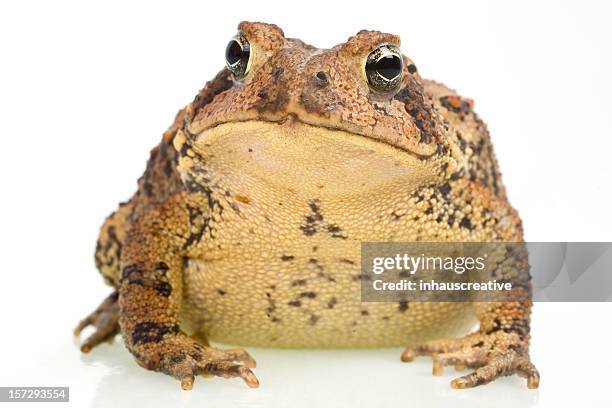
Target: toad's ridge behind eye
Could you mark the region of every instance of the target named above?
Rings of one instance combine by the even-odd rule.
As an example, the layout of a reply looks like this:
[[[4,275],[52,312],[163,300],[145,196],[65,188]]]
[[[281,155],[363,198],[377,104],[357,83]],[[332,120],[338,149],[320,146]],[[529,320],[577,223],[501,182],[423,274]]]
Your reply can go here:
[[[367,58],[365,68],[366,77],[370,86],[377,91],[386,92],[397,88],[401,80],[403,69],[403,61],[400,50],[394,45],[387,44],[380,46],[370,53]]]
[[[251,54],[250,45],[246,38],[240,33],[230,40],[226,48],[225,55],[227,68],[233,73],[236,78],[243,78],[248,72]]]

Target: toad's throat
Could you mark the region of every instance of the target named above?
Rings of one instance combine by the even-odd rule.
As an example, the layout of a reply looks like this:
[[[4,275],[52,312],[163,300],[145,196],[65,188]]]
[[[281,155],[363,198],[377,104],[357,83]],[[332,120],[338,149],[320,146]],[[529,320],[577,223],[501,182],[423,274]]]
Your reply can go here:
[[[252,184],[258,182],[290,189],[308,196],[320,195],[324,189],[326,195],[345,195],[358,191],[362,194],[399,186],[408,189],[432,180],[433,169],[431,164],[407,152],[383,143],[345,131],[310,125],[294,120],[282,122],[250,121],[224,123],[201,132],[193,143],[193,149],[206,161],[206,170],[212,177],[237,182],[241,179],[249,178]]]

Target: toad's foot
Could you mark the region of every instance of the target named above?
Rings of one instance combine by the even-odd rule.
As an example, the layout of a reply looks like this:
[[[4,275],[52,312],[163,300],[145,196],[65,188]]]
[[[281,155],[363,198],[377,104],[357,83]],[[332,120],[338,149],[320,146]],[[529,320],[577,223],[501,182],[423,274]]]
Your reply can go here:
[[[256,366],[255,360],[243,349],[236,349],[222,350],[202,345],[180,332],[173,335],[171,334],[159,343],[149,343],[143,350],[145,355],[135,355],[137,362],[145,368],[152,370],[159,371],[179,379],[184,390],[192,389],[196,375],[209,376],[218,376],[226,378],[235,377],[241,377],[249,387],[254,388],[259,387],[259,381],[250,369]],[[143,337],[149,335],[143,332]]]
[[[85,340],[81,346],[81,351],[86,353],[99,344],[105,341],[111,341],[119,332],[119,326],[118,321],[119,317],[118,292],[115,291],[105,299],[94,311],[78,324],[74,331],[75,336],[79,336],[83,329],[91,325],[95,327],[96,331],[89,337]]]
[[[458,370],[473,368],[477,370],[469,374],[455,379],[450,383],[453,388],[470,388],[490,382],[498,377],[517,374],[527,379],[527,387],[533,389],[538,388],[540,378],[537,369],[530,361],[526,344],[517,333],[499,331],[489,334],[477,332],[460,339],[438,340],[407,347],[401,357],[404,362],[412,361],[416,356],[425,355],[431,356],[433,360],[433,367],[432,371],[434,375],[442,375],[445,366],[453,365]]]

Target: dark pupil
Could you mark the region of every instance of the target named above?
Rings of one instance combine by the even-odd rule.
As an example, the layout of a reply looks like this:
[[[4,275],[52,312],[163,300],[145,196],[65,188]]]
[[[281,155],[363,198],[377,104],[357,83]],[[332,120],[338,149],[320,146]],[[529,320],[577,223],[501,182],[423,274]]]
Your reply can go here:
[[[392,55],[387,55],[378,60],[375,64],[375,68],[378,73],[382,76],[388,80],[392,80],[400,74],[402,69],[402,65],[400,60],[398,56]]]
[[[227,62],[231,65],[235,64],[243,58],[248,59],[248,51],[245,52],[241,46],[236,40],[231,40],[226,49],[226,58]]]

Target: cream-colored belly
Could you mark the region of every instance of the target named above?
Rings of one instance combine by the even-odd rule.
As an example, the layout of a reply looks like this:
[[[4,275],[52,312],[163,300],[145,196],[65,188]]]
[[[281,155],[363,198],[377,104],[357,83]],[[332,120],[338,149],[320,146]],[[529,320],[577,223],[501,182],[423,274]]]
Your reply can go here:
[[[201,333],[213,341],[236,344],[278,347],[368,347],[397,346],[438,337],[456,336],[467,331],[475,322],[468,304],[457,303],[411,302],[407,304],[361,301],[360,245],[362,241],[404,241],[425,240],[436,231],[417,220],[420,211],[409,198],[412,191],[427,180],[431,173],[422,162],[385,145],[341,132],[320,129],[301,124],[282,125],[261,123],[215,127],[203,140],[201,150],[206,156],[206,173],[223,194],[217,194],[224,209],[221,216],[215,218],[213,237],[206,240],[188,263],[184,277],[183,323],[188,331]]]
[[[319,269],[307,260],[297,262],[294,267],[282,266],[273,260],[262,260],[261,268],[230,262],[211,264],[199,261],[191,261],[186,278],[185,321],[189,331],[202,333],[210,340],[224,343],[268,347],[376,347],[399,346],[435,338],[454,337],[467,332],[475,322],[468,305],[458,303],[411,302],[407,304],[376,302],[360,302],[360,284],[352,279],[355,274],[340,264],[321,259],[326,271],[320,274]]]

